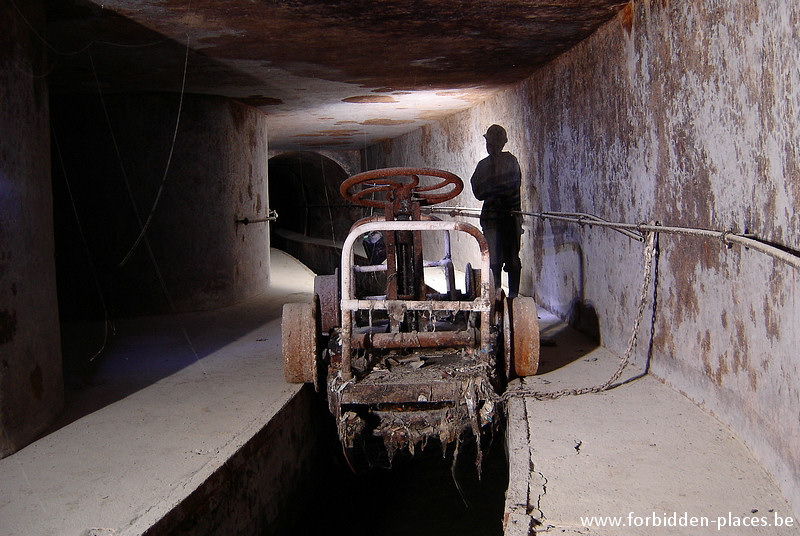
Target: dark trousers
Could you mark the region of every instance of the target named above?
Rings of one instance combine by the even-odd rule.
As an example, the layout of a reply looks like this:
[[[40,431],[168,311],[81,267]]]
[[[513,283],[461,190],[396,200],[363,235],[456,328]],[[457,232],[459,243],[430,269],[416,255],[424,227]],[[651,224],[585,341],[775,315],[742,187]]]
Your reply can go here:
[[[521,262],[519,257],[520,241],[522,230],[518,215],[508,215],[494,218],[481,218],[481,226],[488,243],[491,269],[495,280],[495,284],[498,288],[501,284],[501,271],[504,267],[508,274],[509,284],[509,296],[517,296],[519,289],[521,270]]]

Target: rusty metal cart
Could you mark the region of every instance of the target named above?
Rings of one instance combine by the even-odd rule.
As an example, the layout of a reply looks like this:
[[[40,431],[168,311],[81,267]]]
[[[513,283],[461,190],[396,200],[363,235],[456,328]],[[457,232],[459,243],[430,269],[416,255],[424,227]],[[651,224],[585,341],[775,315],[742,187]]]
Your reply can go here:
[[[497,420],[497,403],[508,380],[516,376],[534,375],[538,366],[539,344],[537,308],[531,297],[508,298],[492,279],[487,242],[479,229],[467,222],[443,221],[421,214],[421,207],[453,199],[463,190],[463,180],[448,171],[420,168],[387,168],[356,174],[341,185],[341,194],[352,203],[383,209],[383,214],[356,221],[343,245],[340,273],[315,277],[315,295],[312,303],[292,303],[284,305],[282,323],[282,348],[286,381],[295,383],[308,382],[327,390],[329,409],[335,418],[342,446],[350,449],[361,436],[380,437],[390,456],[400,448],[411,452],[431,439],[438,439],[444,448],[468,431],[479,437],[481,430]],[[450,233],[462,233],[476,242],[480,253],[479,269],[466,265],[464,291],[456,289],[450,251]],[[356,264],[354,249],[360,238],[380,235],[386,253],[368,263]],[[446,283],[445,292],[437,292],[425,284],[424,268],[441,267]],[[424,261],[422,239],[435,240],[437,234],[445,252],[442,260]],[[365,295],[357,279],[381,275],[383,295]],[[419,176],[429,177],[424,186]]]

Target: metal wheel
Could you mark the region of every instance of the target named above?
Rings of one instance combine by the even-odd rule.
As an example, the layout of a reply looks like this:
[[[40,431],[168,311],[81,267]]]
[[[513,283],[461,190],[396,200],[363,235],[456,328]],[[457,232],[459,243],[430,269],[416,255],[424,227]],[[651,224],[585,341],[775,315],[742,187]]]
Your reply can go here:
[[[512,332],[511,325],[511,319],[509,305],[510,301],[501,287],[496,292],[496,298],[495,302],[498,316],[498,323],[502,325],[502,337],[503,349],[502,358],[499,369],[505,384],[514,377],[512,365],[513,361]]]
[[[511,361],[513,374],[518,377],[522,377],[535,375],[538,369],[539,362],[540,344],[537,308],[535,301],[529,297],[520,296],[507,299],[509,315],[505,318],[509,320],[511,335]]]
[[[330,330],[341,325],[340,297],[339,270],[337,267],[333,275],[317,275],[314,280],[314,294],[319,297],[319,314],[321,323],[320,330],[321,334],[328,334]]]
[[[340,187],[340,193],[347,200],[352,203],[364,206],[379,208],[384,208],[388,202],[368,198],[378,192],[391,192],[392,197],[418,201],[421,206],[439,203],[454,198],[463,190],[463,181],[457,176],[452,173],[438,169],[397,167],[373,170],[360,173],[351,177],[342,183]],[[430,186],[419,186],[419,175],[443,179]],[[352,187],[366,183],[367,188],[356,192],[350,192]],[[410,181],[398,179],[400,177],[410,177]]]
[[[283,308],[281,326],[282,352],[284,367],[284,375],[287,382],[292,383],[316,383],[318,360],[318,312],[315,299],[314,303],[293,303],[285,304]]]

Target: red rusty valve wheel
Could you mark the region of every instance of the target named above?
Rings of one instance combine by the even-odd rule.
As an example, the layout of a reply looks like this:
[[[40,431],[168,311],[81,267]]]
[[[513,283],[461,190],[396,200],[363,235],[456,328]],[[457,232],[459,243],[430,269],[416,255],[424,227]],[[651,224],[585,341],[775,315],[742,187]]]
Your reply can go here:
[[[425,168],[396,167],[368,171],[352,176],[340,185],[340,194],[351,203],[369,207],[382,208],[392,201],[401,199],[418,201],[421,206],[437,204],[455,198],[463,189],[463,181],[453,173],[437,169]],[[437,177],[443,180],[429,186],[419,186],[419,175]],[[366,198],[380,192],[388,192],[386,201]],[[366,183],[367,187],[354,193],[349,193],[352,187]],[[411,177],[411,182],[403,181],[398,177]],[[448,187],[452,185],[450,190],[438,193],[437,191]]]

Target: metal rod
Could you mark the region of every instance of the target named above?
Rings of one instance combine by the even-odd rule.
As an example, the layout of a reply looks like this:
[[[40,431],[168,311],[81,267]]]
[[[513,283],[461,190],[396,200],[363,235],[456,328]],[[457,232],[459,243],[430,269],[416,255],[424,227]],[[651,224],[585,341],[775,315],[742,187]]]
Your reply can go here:
[[[247,217],[236,219],[235,223],[246,225],[253,223],[260,223],[274,221],[278,220],[278,213],[274,210],[270,210],[268,216],[259,218],[251,218]]]
[[[374,310],[389,310],[392,308],[402,308],[408,311],[428,311],[432,310],[453,311],[469,311],[488,312],[491,308],[489,301],[433,300],[388,300],[349,299],[343,298],[341,302],[341,307],[342,311],[352,311],[373,309]]]
[[[770,256],[794,267],[800,269],[800,256],[796,249],[779,245],[777,246],[755,237],[752,233],[744,234],[726,230],[714,230],[698,228],[656,225],[652,224],[634,224],[619,222],[610,222],[589,214],[561,212],[530,212],[518,211],[520,215],[565,222],[597,226],[610,228],[637,240],[643,241],[643,233],[648,232],[718,239],[727,247],[734,243]],[[469,207],[430,207],[426,210],[454,215],[461,214],[478,217],[480,209]]]
[[[417,348],[460,347],[472,347],[476,339],[476,332],[474,328],[458,331],[415,332],[381,333],[365,334],[354,334],[352,338],[353,348],[379,348],[384,349]]]

